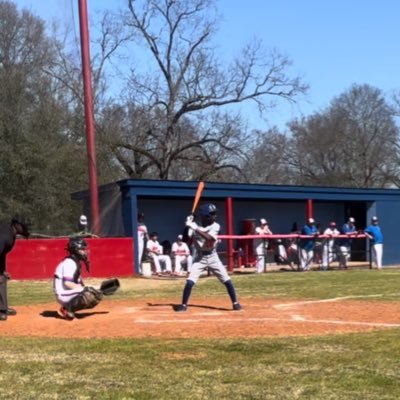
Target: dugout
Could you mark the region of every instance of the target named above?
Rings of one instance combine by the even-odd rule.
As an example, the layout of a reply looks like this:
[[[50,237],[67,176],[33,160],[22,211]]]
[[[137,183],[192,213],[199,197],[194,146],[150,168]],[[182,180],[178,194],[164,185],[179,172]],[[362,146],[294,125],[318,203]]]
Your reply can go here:
[[[253,219],[257,221],[261,218],[266,218],[273,232],[277,234],[289,234],[295,222],[300,229],[308,216],[312,216],[324,229],[331,220],[336,221],[339,228],[350,216],[355,217],[357,229],[364,229],[373,215],[378,215],[385,238],[383,265],[400,264],[400,253],[397,249],[397,228],[400,224],[400,191],[396,189],[371,189],[253,184],[207,183],[203,192],[201,202],[213,202],[219,210],[218,222],[222,225],[221,234],[242,234],[243,221]],[[158,231],[160,242],[164,240],[172,241],[183,231],[185,218],[190,212],[198,183],[193,181],[172,181],[128,179],[99,187],[100,223],[100,234],[107,237],[128,236],[133,237],[133,248],[134,260],[138,260],[135,243],[137,228],[136,218],[138,211],[144,212],[146,225],[149,231]],[[89,190],[71,194],[72,199],[81,202],[83,214],[91,216]],[[354,241],[354,253],[353,258],[362,261],[368,256],[366,240]],[[225,252],[230,245],[236,246],[236,241],[231,242],[224,240],[219,248]],[[138,271],[137,262],[133,263],[132,272]]]

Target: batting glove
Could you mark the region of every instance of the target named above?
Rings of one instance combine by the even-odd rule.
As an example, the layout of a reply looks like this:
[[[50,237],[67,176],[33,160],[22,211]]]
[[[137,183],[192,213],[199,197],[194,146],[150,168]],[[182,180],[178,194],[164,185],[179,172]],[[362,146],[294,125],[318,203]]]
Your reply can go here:
[[[186,218],[186,225],[188,226],[187,224],[193,222],[194,220],[194,219],[193,215],[191,215]]]
[[[198,227],[198,225],[194,222],[187,222],[186,225],[187,226],[194,231],[196,231]]]

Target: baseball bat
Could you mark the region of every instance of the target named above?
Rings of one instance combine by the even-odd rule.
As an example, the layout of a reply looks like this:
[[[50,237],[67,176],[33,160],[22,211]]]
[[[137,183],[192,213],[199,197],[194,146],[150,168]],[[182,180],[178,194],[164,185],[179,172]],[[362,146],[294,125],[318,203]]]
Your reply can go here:
[[[196,193],[193,204],[192,211],[192,213],[193,215],[197,207],[199,202],[205,185],[204,181],[200,181],[198,185]]]

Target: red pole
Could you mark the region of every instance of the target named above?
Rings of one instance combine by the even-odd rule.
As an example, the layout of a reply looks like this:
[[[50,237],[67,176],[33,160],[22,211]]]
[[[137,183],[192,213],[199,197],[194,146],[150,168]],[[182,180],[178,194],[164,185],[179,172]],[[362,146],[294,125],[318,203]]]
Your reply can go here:
[[[228,197],[226,200],[226,217],[227,231],[227,235],[233,235],[233,224],[232,220],[233,216],[232,197]],[[228,270],[229,272],[233,272],[234,268],[233,249],[233,240],[228,238],[227,243],[227,252],[228,258],[227,262]]]
[[[88,162],[89,182],[92,228],[94,234],[99,235],[100,228],[99,209],[98,191],[96,165],[95,137],[93,104],[91,80],[89,38],[88,21],[87,4],[86,0],[78,0],[79,6],[79,14],[82,64],[82,68],[84,88],[84,102],[86,129],[87,151]]]
[[[306,213],[307,215],[307,219],[309,218],[313,218],[313,201],[312,199],[308,199],[307,202],[307,209]]]

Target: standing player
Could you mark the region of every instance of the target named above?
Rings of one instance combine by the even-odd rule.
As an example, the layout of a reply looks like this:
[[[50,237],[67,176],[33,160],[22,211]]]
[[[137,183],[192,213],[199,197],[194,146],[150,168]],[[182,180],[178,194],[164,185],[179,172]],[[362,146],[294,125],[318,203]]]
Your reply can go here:
[[[146,226],[144,222],[144,214],[143,212],[139,212],[137,218],[137,231],[138,229],[137,236],[138,249],[139,269],[139,273],[141,273],[141,263],[143,259],[143,255],[147,240],[148,240],[148,231]]]
[[[29,234],[28,226],[19,216],[12,219],[11,223],[4,222],[0,222],[0,321],[6,321],[8,316],[16,315],[16,310],[8,307],[7,282],[9,278],[6,269],[6,255],[14,248],[16,236],[18,234],[28,238]]]
[[[300,267],[302,271],[310,271],[314,256],[315,238],[318,234],[318,231],[315,225],[315,220],[312,218],[308,218],[307,223],[303,227],[302,232],[301,230],[301,235],[306,235],[310,238],[301,238],[299,243],[300,249]]]
[[[176,307],[174,311],[181,312],[186,311],[188,303],[193,287],[196,283],[202,273],[208,269],[225,285],[232,303],[233,310],[238,311],[243,309],[237,299],[235,288],[229,276],[225,267],[220,260],[216,250],[218,241],[217,236],[220,230],[220,225],[215,221],[217,209],[214,204],[205,204],[200,207],[201,226],[198,226],[193,220],[193,216],[187,217],[186,224],[194,233],[194,242],[196,249],[196,256],[184,289],[182,297],[182,304]]]
[[[355,219],[350,217],[347,223],[344,224],[340,234],[349,236],[349,238],[345,238],[340,239],[339,244],[339,268],[347,269],[347,264],[351,257],[351,248],[352,240],[350,237],[356,234]]]
[[[373,261],[374,261],[378,270],[382,269],[383,247],[383,235],[381,229],[379,225],[379,221],[378,217],[374,216],[371,221],[371,224],[363,231],[370,240]]]
[[[268,240],[264,238],[256,239],[255,240],[256,264],[256,273],[263,273],[265,269],[266,258],[266,254],[268,247]],[[272,233],[269,227],[266,219],[262,218],[260,220],[260,225],[255,230],[256,234],[261,235],[271,235]]]
[[[330,263],[334,260],[336,253],[336,249],[334,236],[336,236],[340,234],[339,230],[336,227],[336,222],[332,221],[322,234],[326,235],[330,237],[323,240],[323,246],[322,261],[321,270],[328,270]]]

